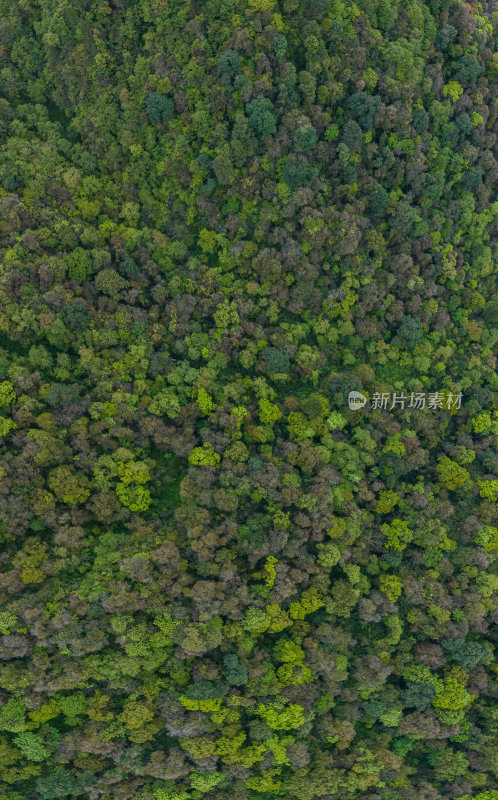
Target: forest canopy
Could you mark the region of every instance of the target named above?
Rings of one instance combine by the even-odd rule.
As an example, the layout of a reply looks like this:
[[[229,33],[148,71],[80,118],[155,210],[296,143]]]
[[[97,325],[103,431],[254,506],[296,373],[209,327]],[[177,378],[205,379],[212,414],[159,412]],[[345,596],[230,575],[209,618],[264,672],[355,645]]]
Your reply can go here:
[[[453,0],[0,0],[0,800],[278,800],[498,800],[496,764],[496,658],[498,514],[497,94],[497,3]],[[349,393],[358,393],[365,402],[349,408]]]

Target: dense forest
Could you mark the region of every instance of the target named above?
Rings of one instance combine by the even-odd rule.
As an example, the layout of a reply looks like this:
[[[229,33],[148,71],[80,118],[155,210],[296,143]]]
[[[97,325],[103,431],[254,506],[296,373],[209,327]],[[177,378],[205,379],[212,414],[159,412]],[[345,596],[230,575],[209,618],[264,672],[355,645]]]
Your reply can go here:
[[[498,3],[440,0],[0,0],[0,800],[498,800],[496,686],[498,436],[497,151]],[[349,408],[349,393],[362,393],[366,403]]]

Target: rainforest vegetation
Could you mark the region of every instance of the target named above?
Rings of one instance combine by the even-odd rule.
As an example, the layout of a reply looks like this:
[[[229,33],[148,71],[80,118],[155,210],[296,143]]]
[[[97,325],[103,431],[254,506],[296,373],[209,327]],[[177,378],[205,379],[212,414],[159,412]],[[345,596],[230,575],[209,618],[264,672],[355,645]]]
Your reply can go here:
[[[0,0],[0,800],[498,800],[496,709],[498,398],[497,3],[440,0]],[[349,409],[349,392],[364,393],[366,405]],[[408,401],[419,394],[436,399],[422,408]],[[373,396],[388,395],[388,407],[374,407]]]

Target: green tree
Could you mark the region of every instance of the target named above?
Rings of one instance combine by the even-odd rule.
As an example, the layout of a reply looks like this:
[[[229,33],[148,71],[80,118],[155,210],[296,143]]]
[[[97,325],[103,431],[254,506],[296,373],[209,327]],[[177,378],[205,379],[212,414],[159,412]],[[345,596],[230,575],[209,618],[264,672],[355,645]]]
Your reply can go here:
[[[72,506],[84,503],[90,495],[89,482],[84,474],[76,472],[71,465],[62,465],[54,468],[49,474],[48,481],[48,486],[58,500]]]
[[[22,751],[28,760],[36,762],[44,761],[50,754],[50,750],[46,748],[42,739],[35,734],[29,731],[23,731],[14,738],[14,742]]]
[[[172,118],[174,114],[174,103],[170,96],[153,91],[149,94],[146,101],[146,108],[147,114],[151,122],[157,123],[164,122],[169,122]]]
[[[454,490],[470,485],[470,475],[468,471],[447,457],[444,456],[439,458],[439,462],[436,468],[440,485],[445,489]]]
[[[16,733],[24,731],[27,726],[25,720],[26,709],[23,703],[14,697],[10,697],[0,709],[0,729]]]
[[[274,108],[272,102],[267,98],[263,96],[259,96],[246,104],[246,112],[248,116],[250,124],[255,132],[261,139],[265,139],[267,136],[275,134],[277,129],[277,118],[274,112]]]
[[[376,217],[379,217],[383,215],[387,209],[390,203],[390,198],[383,186],[377,185],[373,190],[370,195],[369,208],[372,215]]]

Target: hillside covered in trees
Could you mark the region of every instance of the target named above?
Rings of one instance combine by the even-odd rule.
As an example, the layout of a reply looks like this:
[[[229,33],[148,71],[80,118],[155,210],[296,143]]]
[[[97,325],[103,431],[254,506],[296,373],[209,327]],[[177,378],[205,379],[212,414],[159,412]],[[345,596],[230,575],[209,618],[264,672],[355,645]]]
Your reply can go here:
[[[0,0],[0,800],[498,800],[496,764],[496,683],[498,438],[497,146],[498,4],[437,0]],[[349,392],[364,394],[365,404],[349,408]]]

